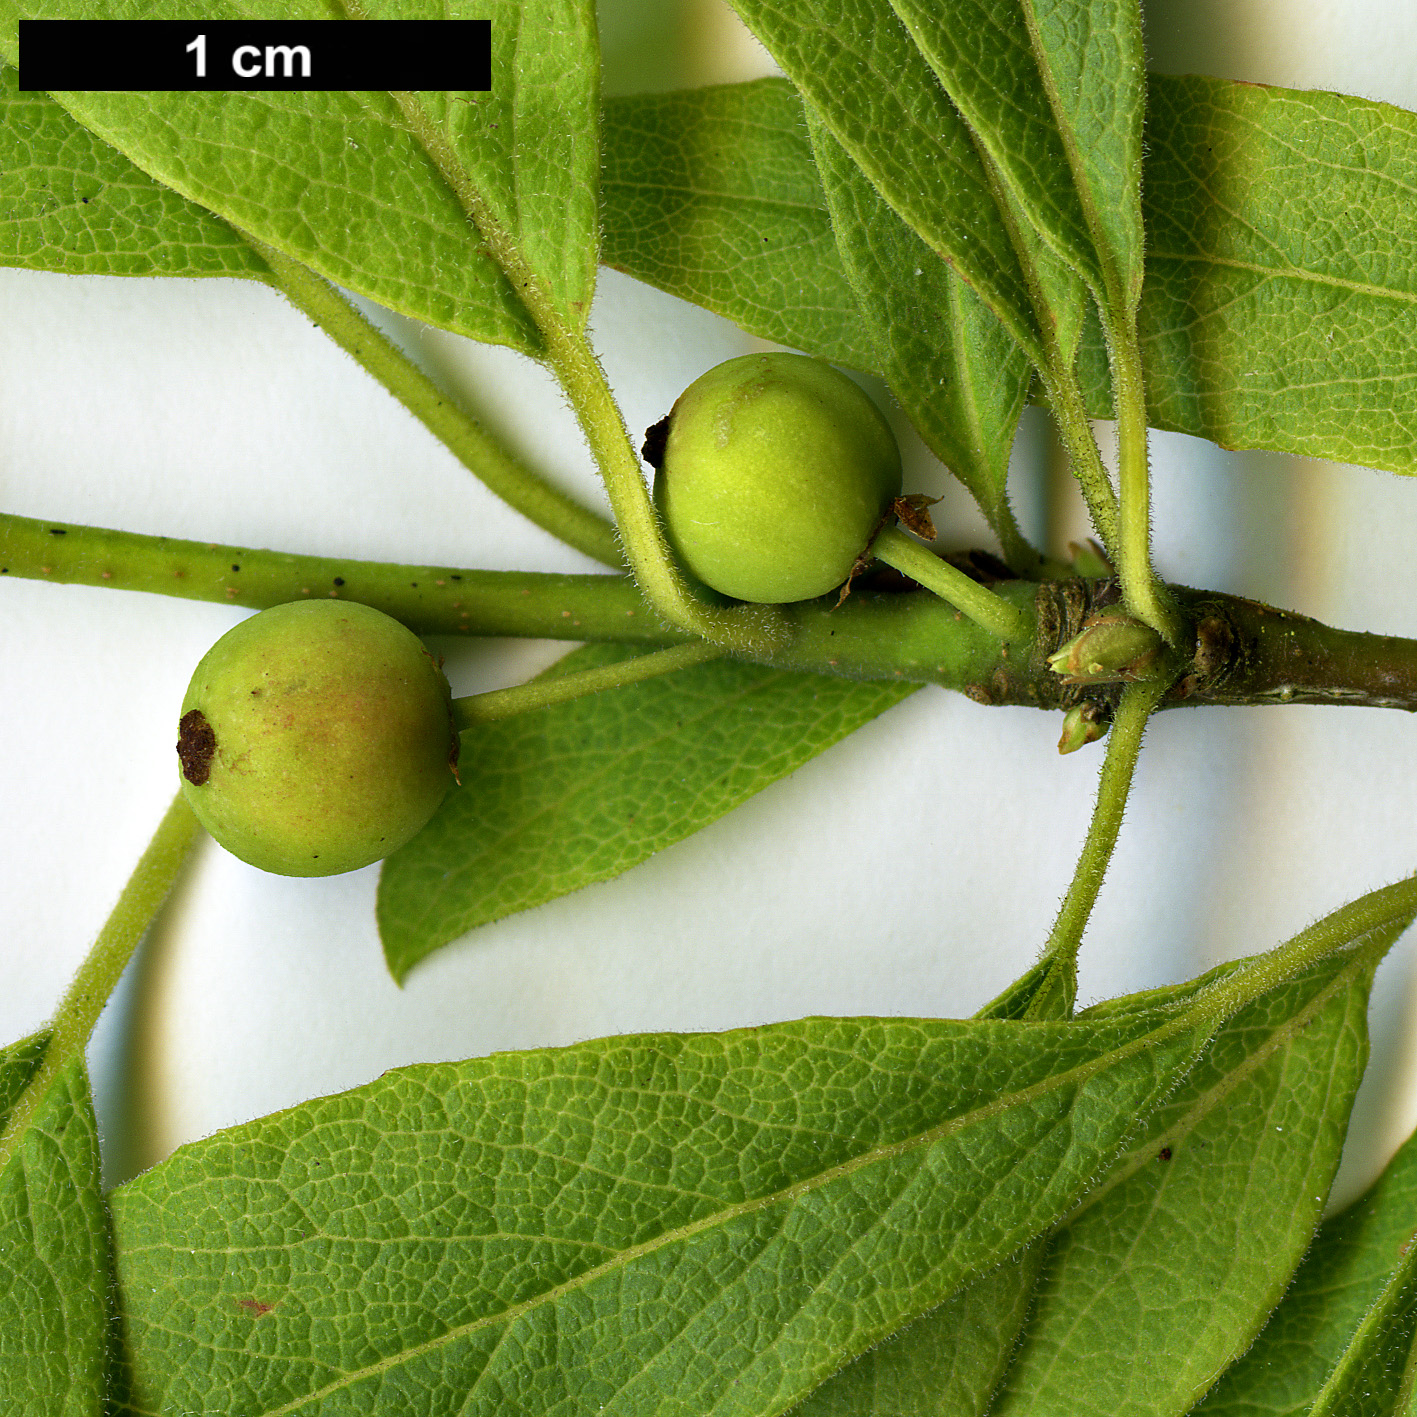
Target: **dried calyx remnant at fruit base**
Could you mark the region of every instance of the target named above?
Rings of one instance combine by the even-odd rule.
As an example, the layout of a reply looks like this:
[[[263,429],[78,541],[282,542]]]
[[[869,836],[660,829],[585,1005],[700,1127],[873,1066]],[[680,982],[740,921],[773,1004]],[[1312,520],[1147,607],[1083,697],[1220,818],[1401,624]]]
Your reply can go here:
[[[216,752],[216,736],[201,710],[194,708],[180,718],[177,748],[182,774],[186,780],[197,786],[205,785],[210,775],[211,762]]]

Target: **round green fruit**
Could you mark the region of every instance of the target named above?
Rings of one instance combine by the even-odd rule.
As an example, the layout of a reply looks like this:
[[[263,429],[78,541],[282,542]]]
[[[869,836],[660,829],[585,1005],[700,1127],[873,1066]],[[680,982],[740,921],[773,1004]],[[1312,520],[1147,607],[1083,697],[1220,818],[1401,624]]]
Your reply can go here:
[[[243,860],[266,871],[293,876],[333,875],[371,864],[403,845],[425,825],[453,783],[459,740],[452,721],[450,689],[438,665],[417,637],[391,617],[360,604],[328,600],[283,604],[246,619],[217,641],[197,666],[183,702],[178,745],[183,792],[202,825],[221,845]]]
[[[673,406],[655,485],[655,497],[674,553],[700,581],[728,596],[760,603],[792,602],[821,596],[845,581],[901,490],[901,461],[894,435],[881,412],[853,381],[822,361],[799,355],[776,353],[739,357],[714,367],[691,385]]]

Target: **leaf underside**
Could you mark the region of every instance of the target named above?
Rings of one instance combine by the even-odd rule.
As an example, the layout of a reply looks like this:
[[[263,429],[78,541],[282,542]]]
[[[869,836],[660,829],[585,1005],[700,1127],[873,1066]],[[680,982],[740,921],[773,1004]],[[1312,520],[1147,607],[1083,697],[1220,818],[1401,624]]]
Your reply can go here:
[[[0,225],[0,264],[77,274],[152,276],[264,276],[268,267],[226,222],[154,180],[88,130],[46,95],[19,91],[14,68],[0,68],[0,206],[6,214]]]
[[[1366,1012],[1372,965],[1352,962],[1285,985],[1232,1019],[1181,1085],[1151,1117],[1129,1153],[1051,1241],[1020,1348],[991,1411],[999,1417],[1067,1411],[1081,1417],[1181,1417],[1250,1343],[1279,1299],[1313,1235],[1339,1159],[1354,1095],[1367,1057]]]
[[[605,224],[602,255],[607,264],[674,293],[694,292],[689,298],[763,336],[860,369],[876,368],[875,350],[835,251],[832,231],[795,90],[785,81],[768,79],[737,85],[607,100],[605,112],[602,192]]]
[[[1207,437],[1221,444],[1352,462],[1398,472],[1417,471],[1417,432],[1406,414],[1417,394],[1417,345],[1410,337],[1411,308],[1417,300],[1417,221],[1404,194],[1417,179],[1417,115],[1349,95],[1264,88],[1209,79],[1151,76],[1144,202],[1150,240],[1140,322],[1147,363],[1149,420],[1156,427]],[[830,218],[796,98],[786,81],[766,80],[680,94],[611,100],[606,109],[605,262],[735,320],[751,332],[850,366],[885,374],[831,236]],[[0,186],[10,217],[0,229],[0,264],[77,273],[260,276],[262,264],[223,220],[144,173],[43,95],[18,95],[9,70],[0,87]],[[468,272],[447,252],[448,261],[427,277],[440,289],[408,313],[477,338],[500,338],[499,330],[457,316],[450,307],[467,296]],[[1091,415],[1109,417],[1112,408],[1104,342],[1094,316],[1084,327],[1078,369]],[[396,308],[406,308],[396,291],[332,266],[330,250],[305,252],[315,268]],[[368,222],[346,223],[332,249],[345,264],[365,259],[355,247],[372,239]]]
[[[1252,1348],[1228,1371],[1196,1411],[1207,1417],[1251,1417],[1255,1412],[1290,1417],[1313,1413],[1318,1417],[1392,1417],[1402,1411],[1397,1405],[1417,1321],[1417,1139],[1414,1135],[1400,1149],[1369,1191],[1322,1227],[1285,1298]]]
[[[885,0],[797,0],[786,6],[771,0],[734,0],[734,8],[800,91],[804,99],[888,203],[931,249],[955,266],[1019,343],[1036,355],[1041,349],[1040,327],[1023,267],[992,189],[989,171],[963,118],[936,79],[905,26]]]
[[[99,1189],[98,1138],[83,1061],[79,1058],[51,1084],[0,1177],[0,1410],[46,1417],[99,1417],[108,1391],[108,1341],[111,1262],[107,1217]],[[0,1052],[0,1126],[40,1064],[46,1040],[39,1035]]]
[[[469,220],[453,181],[467,181],[533,272],[568,325],[580,326],[588,312],[596,264],[597,60],[592,7],[578,0],[554,0],[529,8],[514,0],[488,0],[476,13],[494,12],[493,91],[420,95],[414,100],[460,169],[449,175],[390,94],[373,92],[62,93],[54,96],[74,118],[160,183],[344,287],[437,326],[534,353],[541,345],[525,309]],[[36,17],[32,6],[7,2],[0,6],[0,53],[12,65],[18,60],[16,19]],[[45,18],[86,18],[95,7],[75,0],[45,7]],[[228,3],[208,18],[267,18],[260,4]],[[280,10],[280,18],[329,19],[326,7],[312,1]],[[183,18],[182,5],[136,6],[134,18]],[[381,18],[402,17],[403,7],[378,5]],[[104,5],[105,17],[120,18],[127,6]]]
[[[966,284],[893,213],[822,124],[808,122],[842,260],[877,355],[876,364],[928,446],[969,490],[1000,539],[1007,558],[1020,573],[1031,569],[1008,503],[1006,485],[1013,439],[1034,373],[1024,354]]]
[[[1034,1025],[894,1019],[810,1020],[724,1034],[644,1036],[397,1071],[351,1093],[316,1101],[188,1147],[112,1196],[134,1410],[275,1413],[385,1412],[763,1414],[783,1411],[845,1362],[1008,1256],[1074,1203],[1134,1123],[1174,1085],[1201,1041],[1185,1021],[1146,1013],[1096,1023]]]
[[[1372,964],[1335,961],[1272,992],[1231,1019],[1057,1235],[1024,1251],[827,1382],[797,1410],[800,1417],[967,1417],[1067,1413],[1071,1417],[1186,1413],[1226,1363],[1243,1350],[1275,1304],[1313,1231],[1337,1161],[1366,1051],[1366,1004]],[[1135,999],[1153,1008],[1181,1004],[1231,965],[1208,977]],[[1093,1014],[1127,1007],[1123,999]]]
[[[378,916],[387,962],[398,979],[430,952],[477,926],[617,875],[721,816],[913,692],[917,685],[855,682],[723,660],[479,728],[476,747],[461,763],[462,790],[454,790],[424,832],[386,860],[379,881]],[[550,676],[617,661],[633,651],[604,644],[577,650],[557,663]]]

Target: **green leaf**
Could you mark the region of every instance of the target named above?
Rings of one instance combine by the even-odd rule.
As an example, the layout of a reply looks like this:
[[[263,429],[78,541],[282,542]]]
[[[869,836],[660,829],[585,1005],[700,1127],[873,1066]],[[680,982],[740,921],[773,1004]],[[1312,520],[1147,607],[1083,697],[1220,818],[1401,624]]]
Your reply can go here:
[[[0,265],[77,274],[141,276],[263,276],[266,264],[227,223],[154,181],[118,152],[101,141],[45,94],[19,91],[14,69],[0,68],[0,211]]]
[[[585,3],[520,7],[508,0],[499,9],[492,94],[422,95],[424,131],[416,138],[393,95],[372,92],[62,93],[54,95],[77,119],[158,181],[334,281],[404,313],[466,335],[535,353],[540,342],[518,297],[469,221],[452,179],[464,184],[506,228],[503,234],[529,263],[567,319],[580,319],[589,299],[595,249],[594,47]],[[141,8],[143,18],[178,18],[183,6],[69,2],[45,7],[45,18],[122,17]],[[37,14],[28,0],[0,0],[0,46],[11,63],[17,56],[16,19]],[[261,17],[262,6],[231,0],[206,18]],[[302,6],[280,8],[280,18],[324,18],[324,10],[309,0]],[[446,174],[434,158],[451,149],[453,170]]]
[[[1037,564],[1022,539],[1008,501],[1006,485],[1011,447],[1034,372],[1023,352],[967,285],[894,214],[831,135],[814,118],[809,124],[841,257],[877,353],[877,366],[929,447],[969,490],[998,535],[1008,560],[1023,572]]]
[[[650,1035],[396,1071],[346,1095],[318,1100],[183,1149],[113,1196],[128,1403],[136,1410],[282,1413],[431,1411],[536,1414],[576,1410],[755,1417],[783,1412],[849,1361],[1049,1230],[1105,1171],[1129,1132],[1174,1090],[1223,1021],[1340,955],[1370,965],[1413,918],[1411,878],[1347,905],[1277,949],[1217,973],[1183,1003],[1140,1001],[1075,1023],[821,1018],[715,1035]]]
[[[1285,1298],[1252,1348],[1229,1370],[1197,1411],[1205,1417],[1251,1417],[1259,1412],[1277,1417],[1388,1417],[1399,1410],[1399,1392],[1417,1318],[1417,1136],[1405,1142],[1370,1190],[1341,1214],[1325,1223]]]
[[[100,1194],[98,1140],[82,1058],[75,1060],[52,1081],[0,1174],[0,1355],[0,1408],[8,1412],[60,1417],[98,1417],[106,1395],[111,1264],[107,1218]],[[0,1105],[8,1115],[43,1058],[45,1038],[41,1034],[0,1052]]]
[[[1366,1007],[1373,965],[1371,957],[1322,964],[1233,1017],[1174,1094],[1151,1117],[1128,1153],[1051,1242],[1021,1346],[990,1417],[1066,1411],[1081,1417],[1162,1417],[1189,1412],[1228,1364],[1244,1351],[1280,1298],[1314,1231],[1340,1155],[1351,1105],[1367,1054]]]
[[[1012,1253],[1070,1205],[1136,1121],[1175,1084],[1210,1025],[1192,1016],[1143,1014],[1097,1023],[1033,1024],[882,1019],[812,1020],[717,1035],[642,1036],[393,1072],[347,1095],[318,1100],[186,1148],[112,1196],[133,1405],[139,1411],[276,1412],[644,1413],[737,1416],[781,1412],[847,1360]]]
[[[1261,448],[1409,473],[1417,470],[1417,429],[1407,412],[1417,394],[1417,345],[1411,334],[1417,300],[1417,223],[1410,194],[1417,183],[1417,114],[1351,96],[1155,76],[1147,130],[1150,149],[1144,192],[1148,233],[1147,286],[1139,318],[1148,375],[1149,422],[1158,427],[1196,434],[1233,448]],[[1101,341],[1095,332],[1080,364],[1091,413],[1110,414]]]
[[[463,788],[451,794],[424,832],[385,862],[379,886],[378,915],[388,967],[400,981],[418,960],[472,928],[621,873],[726,813],[913,692],[916,684],[855,682],[722,660],[483,727],[461,767]],[[601,645],[578,650],[559,661],[547,678],[615,661],[633,652],[622,646]]]
[[[604,207],[603,261],[725,316],[757,334],[862,370],[875,368],[875,352],[836,252],[831,223],[803,123],[801,101],[791,85],[778,78],[744,84],[610,100],[605,107],[603,191]]]
[[[1134,310],[1143,287],[1145,242],[1141,198],[1143,175],[1143,127],[1147,81],[1139,0],[1088,0],[1084,8],[1074,0],[1020,0],[1026,11],[1040,70],[1076,181],[1088,227],[1104,264],[1104,276],[1128,310]]]
[[[48,1032],[41,1032],[0,1050],[0,1133],[4,1130],[12,1110],[42,1062],[47,1048]]]
[[[890,1],[946,92],[958,108],[1022,215],[1048,246],[1097,290],[1101,288],[1101,267],[1085,217],[1049,88],[1045,53],[1035,49],[1028,21],[1031,6],[1024,0],[952,0],[946,5],[925,6],[917,0]]]
[[[1043,358],[1037,315],[1004,217],[991,189],[990,177],[965,124],[887,0],[733,0],[737,11],[886,201],[935,252],[955,266],[1014,337],[1037,361]]]
[[[913,0],[891,0],[944,87],[988,153],[1008,190],[1044,241],[1104,298],[1133,307],[1142,285],[1143,247],[1140,189],[1145,82],[1140,10],[1134,0],[955,0],[944,10]]]
[[[490,92],[420,92],[412,96],[452,150],[492,217],[546,287],[562,319],[575,330],[584,328],[595,283],[598,240],[599,110],[599,57],[594,0],[452,0],[434,7],[440,19],[486,18],[491,20],[492,84]],[[357,0],[369,20],[426,18],[430,7],[416,0]]]
[[[1029,1300],[1047,1245],[1038,1240],[984,1276],[965,1287],[939,1307],[843,1369],[794,1410],[793,1417],[981,1417],[1004,1371],[1029,1309]]]
[[[1084,303],[1074,271],[1119,318],[1133,312],[1143,284],[1143,243],[1140,195],[1145,79],[1139,5],[1129,0],[953,0],[945,9],[916,0],[891,0],[894,7],[986,154],[1000,188],[1000,200],[1016,213],[1021,233],[1037,233],[1029,254],[1058,331],[1063,364],[1070,360]]]
[[[794,1417],[980,1417],[1004,1373],[1029,1310],[1029,1302],[1048,1245],[1045,1237],[1032,1242],[991,1272],[965,1286],[942,1305],[871,1350],[818,1388],[795,1412]],[[981,1019],[1021,1019],[1047,974],[1048,962],[1040,961],[976,1016]],[[1050,1021],[1060,1021],[1061,995],[1053,994]]]

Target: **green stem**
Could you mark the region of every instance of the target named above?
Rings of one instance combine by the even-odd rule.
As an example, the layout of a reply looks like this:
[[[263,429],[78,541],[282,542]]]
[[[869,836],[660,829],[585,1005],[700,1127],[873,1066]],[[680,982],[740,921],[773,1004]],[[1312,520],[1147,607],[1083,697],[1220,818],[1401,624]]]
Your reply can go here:
[[[509,234],[503,230],[443,135],[411,93],[394,92],[393,97],[412,132],[454,192],[543,337],[548,362],[568,396],[599,469],[632,571],[646,598],[667,623],[734,652],[763,653],[788,641],[789,621],[773,606],[744,605],[728,608],[708,604],[694,595],[671,555],[649,497],[638,458],[602,369],[582,333],[568,324]]]
[[[44,1059],[17,1102],[0,1137],[0,1172],[8,1164],[25,1130],[52,1085],[86,1049],[96,1023],[131,956],[170,893],[201,829],[182,795],[174,798],[53,1018]]]
[[[1150,556],[1150,497],[1148,435],[1143,364],[1134,319],[1119,320],[1104,318],[1118,415],[1117,436],[1120,496],[1120,524],[1115,557],[1126,606],[1133,616],[1152,627],[1174,648],[1180,648],[1183,624],[1153,569]]]
[[[162,537],[0,514],[0,578],[11,576],[156,593],[257,609],[303,599],[330,598],[354,600],[384,611],[422,634],[504,635],[581,640],[670,641],[682,637],[663,628],[628,576],[504,572],[299,555],[255,548]]]
[[[1017,321],[1004,321],[1037,369],[1073,473],[1085,498],[1096,531],[1105,548],[1114,546],[1118,532],[1116,496],[1092,432],[1073,365],[1073,355],[1059,343],[1055,315],[1024,228],[1028,221],[986,145],[975,135],[974,144],[1024,276],[1036,319],[1033,328],[1021,328]]]
[[[625,566],[612,525],[602,516],[581,506],[514,457],[487,429],[451,402],[438,386],[322,277],[243,231],[239,233],[270,266],[276,287],[429,429],[491,491],[538,526],[596,560],[617,569]]]
[[[1059,436],[1103,547],[1114,557],[1120,538],[1118,500],[1092,431],[1075,371],[1065,365],[1056,349],[1057,357],[1049,367],[1040,369],[1040,375]]]
[[[138,534],[0,514],[0,575],[175,596],[258,609],[315,596],[339,596],[383,610],[421,635],[505,636],[663,646],[689,637],[664,628],[629,577],[480,570],[326,558]],[[838,607],[830,597],[783,607],[793,631],[787,648],[740,656],[782,668],[861,679],[931,683],[961,691],[979,703],[1066,710],[1080,698],[1048,665],[1048,654],[1077,634],[1092,611],[1110,606],[1111,580],[1073,578],[1001,582],[992,591],[1037,624],[1035,651],[1021,655],[930,592],[895,594],[857,591]],[[1417,640],[1347,631],[1233,595],[1170,587],[1188,623],[1196,626],[1196,656],[1160,706],[1327,704],[1417,711]],[[1087,694],[1110,702],[1120,691],[1106,684]]]
[[[867,552],[916,581],[961,611],[977,624],[1006,641],[1021,641],[1031,638],[1033,629],[1031,619],[1017,607],[974,580],[889,523],[877,535]]]
[[[699,641],[641,655],[600,667],[453,700],[454,721],[459,731],[570,701],[587,695],[618,688],[722,657],[723,650]]]
[[[1117,841],[1146,723],[1170,685],[1165,681],[1147,681],[1126,686],[1110,729],[1093,813],[1079,860],[1045,949],[1045,958],[1053,964],[1048,994],[1062,993],[1070,1015],[1076,995],[1077,957],[1083,935]]]

